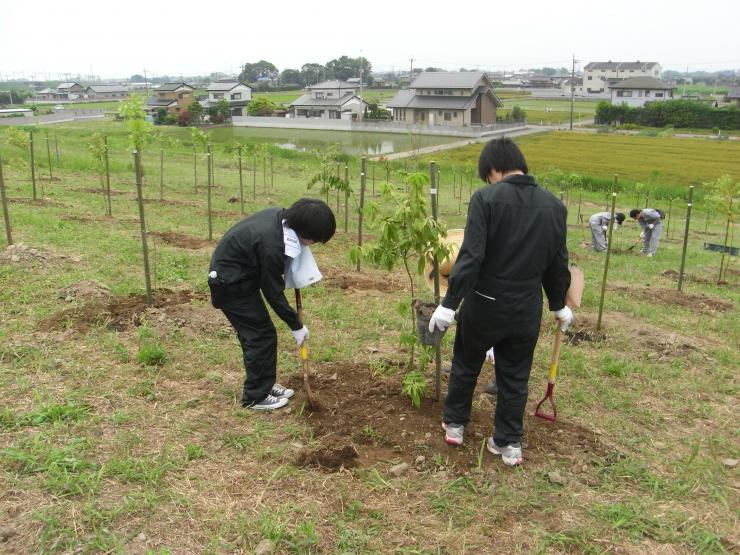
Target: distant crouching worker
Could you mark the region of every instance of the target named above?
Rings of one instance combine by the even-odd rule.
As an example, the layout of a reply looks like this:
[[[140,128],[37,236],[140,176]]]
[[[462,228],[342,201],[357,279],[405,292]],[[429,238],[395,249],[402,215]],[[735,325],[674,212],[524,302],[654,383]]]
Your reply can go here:
[[[642,253],[646,253],[648,257],[652,257],[657,251],[663,226],[662,222],[663,214],[657,209],[646,208],[644,209],[632,209],[630,212],[630,217],[638,222],[641,228],[640,238],[643,238],[643,244]]]
[[[607,250],[607,235],[608,227],[611,216],[611,212],[600,212],[591,216],[589,220],[589,224],[591,229],[592,239],[592,249],[598,252],[602,252]],[[617,226],[621,226],[625,219],[625,213],[619,212],[615,214],[615,219]],[[613,229],[616,231],[617,227]]]

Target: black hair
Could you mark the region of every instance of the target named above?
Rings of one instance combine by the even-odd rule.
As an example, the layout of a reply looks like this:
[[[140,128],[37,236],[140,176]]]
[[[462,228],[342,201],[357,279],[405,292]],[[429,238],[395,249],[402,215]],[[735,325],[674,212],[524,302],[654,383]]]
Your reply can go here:
[[[301,238],[322,243],[328,242],[336,232],[336,220],[331,208],[321,200],[309,198],[302,198],[289,207],[284,213],[285,225],[294,231]]]
[[[521,170],[524,174],[528,174],[528,167],[523,154],[519,148],[511,139],[504,138],[490,140],[484,147],[480,155],[478,163],[478,171],[480,179],[486,182],[492,169],[504,173],[516,170]]]
[[[640,209],[631,209],[629,214],[632,219],[636,218],[640,212]]]
[[[624,222],[625,218],[625,214],[620,212],[617,212],[615,216],[616,222],[620,225]]]

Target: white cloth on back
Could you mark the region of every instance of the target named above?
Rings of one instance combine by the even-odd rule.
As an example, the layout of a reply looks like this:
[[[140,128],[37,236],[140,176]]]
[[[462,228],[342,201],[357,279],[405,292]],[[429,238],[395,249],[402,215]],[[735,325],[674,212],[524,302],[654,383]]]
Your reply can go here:
[[[283,230],[285,249],[285,255],[291,259],[286,262],[284,276],[286,288],[292,288],[299,289],[319,281],[323,277],[319,270],[316,262],[309,247],[301,244],[298,236],[295,231],[283,225]]]

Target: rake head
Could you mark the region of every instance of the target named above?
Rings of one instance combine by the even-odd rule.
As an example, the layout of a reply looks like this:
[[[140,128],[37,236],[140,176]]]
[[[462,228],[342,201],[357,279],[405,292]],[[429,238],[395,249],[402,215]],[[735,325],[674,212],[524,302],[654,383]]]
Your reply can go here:
[[[546,394],[539,402],[536,407],[534,414],[534,416],[538,417],[551,422],[555,421],[557,417],[557,409],[553,394],[554,384],[548,383]],[[552,408],[552,414],[544,412],[542,412],[541,407],[548,399]]]

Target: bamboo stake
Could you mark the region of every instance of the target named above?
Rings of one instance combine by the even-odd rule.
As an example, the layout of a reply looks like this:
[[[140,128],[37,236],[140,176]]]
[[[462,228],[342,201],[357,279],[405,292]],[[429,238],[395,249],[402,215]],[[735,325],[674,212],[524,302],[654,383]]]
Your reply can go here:
[[[153,304],[153,298],[150,271],[148,246],[144,210],[142,172],[140,154],[138,150],[133,151],[135,164],[136,180],[138,208],[139,213],[141,237],[144,261],[144,267],[147,304]]]
[[[2,158],[0,158],[0,199],[2,202],[3,214],[5,225],[6,237],[8,245],[13,245],[12,233],[12,229],[9,214],[7,197],[2,166]]]
[[[690,219],[692,208],[692,199],[694,186],[692,184],[689,188],[686,217],[684,237],[682,250],[682,254],[677,288],[679,292],[682,290],[684,270],[690,223]]]

